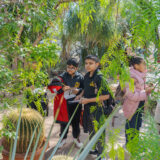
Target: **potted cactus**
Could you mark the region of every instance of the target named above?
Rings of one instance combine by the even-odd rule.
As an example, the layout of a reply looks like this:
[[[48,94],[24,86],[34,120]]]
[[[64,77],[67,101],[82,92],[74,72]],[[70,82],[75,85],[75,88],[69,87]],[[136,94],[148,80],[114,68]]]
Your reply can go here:
[[[45,141],[44,131],[43,118],[40,113],[32,109],[28,108],[24,108],[22,111],[21,118],[20,126],[18,134],[18,138],[17,143],[15,160],[24,160],[24,157],[26,152],[32,136],[35,128],[36,128],[37,125],[37,128],[35,132],[35,135],[32,142],[27,159],[28,160],[29,160],[31,156],[31,152],[32,152],[39,132],[41,127],[42,127],[42,130],[37,147],[37,148],[34,159],[38,159],[40,155],[44,145]],[[16,131],[16,128],[19,116],[19,111],[20,110],[16,109],[12,111],[6,116],[5,124],[4,126],[6,129],[11,122],[15,127],[14,128]],[[3,160],[9,160],[9,154],[13,140],[12,138],[3,137],[2,142],[3,148],[4,148],[2,152],[3,158]]]

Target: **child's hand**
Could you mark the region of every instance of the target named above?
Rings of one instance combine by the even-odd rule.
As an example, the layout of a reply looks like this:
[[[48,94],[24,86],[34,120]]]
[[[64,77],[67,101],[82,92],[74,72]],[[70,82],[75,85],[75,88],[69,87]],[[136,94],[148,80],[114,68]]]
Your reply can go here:
[[[73,90],[72,88],[72,93],[75,94],[77,94],[79,91],[79,89],[75,88]]]
[[[90,103],[89,99],[87,98],[81,98],[80,100],[80,104],[86,104]]]
[[[151,94],[151,93],[154,89],[154,87],[147,87],[145,90],[147,94]]]
[[[76,96],[74,100],[79,100],[83,97],[81,95],[77,95],[79,96]]]
[[[153,83],[149,83],[148,86],[149,87],[154,87],[154,84]]]
[[[61,89],[64,91],[70,90],[70,87],[69,86],[65,86]]]

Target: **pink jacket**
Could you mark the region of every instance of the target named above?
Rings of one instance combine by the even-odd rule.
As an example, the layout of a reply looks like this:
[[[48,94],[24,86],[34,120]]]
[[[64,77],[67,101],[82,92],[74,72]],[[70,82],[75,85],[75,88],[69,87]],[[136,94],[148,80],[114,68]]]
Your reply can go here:
[[[145,91],[145,73],[142,73],[136,70],[132,67],[130,69],[130,75],[132,79],[133,77],[134,81],[134,92],[132,92],[129,88],[129,84],[126,84],[126,86],[124,90],[125,94],[125,99],[123,104],[123,108],[124,116],[128,119],[130,120],[135,112],[136,112],[137,109],[140,101],[145,101],[147,97],[147,95]]]

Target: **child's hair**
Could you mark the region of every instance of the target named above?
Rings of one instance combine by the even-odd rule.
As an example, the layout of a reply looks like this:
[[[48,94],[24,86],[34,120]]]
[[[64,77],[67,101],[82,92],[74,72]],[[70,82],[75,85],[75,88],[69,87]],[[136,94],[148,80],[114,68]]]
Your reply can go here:
[[[75,58],[71,58],[67,61],[67,65],[73,65],[74,67],[78,67],[79,63],[78,62]]]
[[[140,64],[144,59],[140,57],[136,56],[137,57],[131,57],[130,59],[130,63],[129,61],[130,65],[134,66],[136,64]]]
[[[97,63],[101,62],[100,61],[98,57],[94,55],[88,55],[85,59],[85,60],[89,59],[95,61]]]

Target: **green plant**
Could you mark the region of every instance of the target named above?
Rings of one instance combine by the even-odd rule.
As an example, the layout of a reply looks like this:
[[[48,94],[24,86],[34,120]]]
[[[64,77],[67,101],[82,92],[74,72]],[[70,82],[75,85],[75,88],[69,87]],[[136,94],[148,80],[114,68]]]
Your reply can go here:
[[[131,160],[139,160],[143,159],[146,160],[151,159],[158,160],[160,156],[160,151],[159,153],[160,147],[160,137],[156,127],[156,124],[153,117],[149,114],[151,113],[147,113],[147,114],[144,121],[145,126],[143,131],[139,131],[141,132],[135,136],[135,138],[128,143],[127,147],[131,154]],[[131,129],[130,132],[132,135],[132,131]],[[135,133],[135,132],[133,133],[134,135]]]
[[[0,19],[2,19],[2,23],[0,23],[0,39],[2,40],[0,44],[0,51],[9,64],[16,64],[16,59],[18,59],[18,64],[32,60],[37,62],[39,67],[38,72],[28,71],[26,66],[17,65],[20,70],[13,72],[10,67],[3,63],[0,67],[0,88],[7,90],[9,89],[12,92],[19,93],[18,91],[26,88],[26,80],[29,79],[34,86],[39,87],[43,83],[47,84],[48,74],[46,74],[46,70],[58,61],[51,61],[57,59],[57,55],[52,54],[57,52],[55,45],[44,43],[46,38],[53,42],[53,36],[59,28],[63,28],[65,34],[66,30],[66,34],[62,39],[62,44],[64,47],[64,54],[68,54],[69,51],[73,42],[81,41],[80,47],[82,48],[79,56],[83,59],[88,53],[98,54],[99,57],[103,56],[101,62],[103,62],[103,72],[107,78],[111,75],[115,79],[117,78],[117,74],[120,74],[120,81],[123,86],[125,81],[130,80],[129,76],[127,73],[127,65],[126,58],[124,55],[124,48],[119,49],[118,47],[121,42],[123,46],[130,44],[134,49],[139,47],[144,48],[148,51],[150,47],[155,46],[153,51],[156,55],[154,57],[156,61],[160,48],[160,39],[158,27],[159,27],[159,1],[155,0],[135,0],[137,1],[129,0],[116,1],[106,0],[93,0],[77,1],[70,7],[69,7],[72,1],[61,0],[63,1],[53,0],[48,1],[44,0],[38,1],[37,0],[33,1],[25,0],[27,1],[3,1],[0,10],[1,10]],[[55,17],[59,17],[63,22],[68,21],[68,25],[60,26],[55,25]],[[70,17],[65,16],[67,9],[73,7],[72,13],[66,14],[70,16]],[[11,98],[8,102],[4,103],[7,109],[7,104],[11,104]],[[106,126],[100,131],[98,137],[103,132]],[[122,28],[118,34],[119,24]],[[86,149],[84,154],[86,155],[89,149]],[[3,131],[9,134],[8,133],[8,128]],[[40,41],[44,44],[37,45]],[[68,47],[67,52],[65,52],[65,47]],[[160,95],[158,91],[155,95],[156,96]],[[4,61],[2,57],[0,57],[0,61]],[[54,124],[53,122],[50,132],[51,132]],[[142,154],[136,151],[137,155]],[[56,39],[61,39],[57,36],[56,34]],[[14,80],[12,80],[12,75],[14,75]],[[50,133],[47,137],[49,141]],[[111,151],[115,152],[114,147]],[[16,148],[16,139],[15,144],[14,148]],[[67,5],[63,4],[67,1]],[[53,44],[57,44],[55,40]],[[21,113],[19,117],[19,121],[21,117]],[[64,55],[62,61],[64,62]],[[19,127],[15,126],[18,130]],[[150,131],[153,129],[151,126]],[[56,150],[52,153],[55,154]],[[151,139],[149,145],[153,139]],[[91,149],[94,144],[92,144]],[[14,155],[12,159],[14,160]]]
[[[9,121],[7,121],[7,117],[5,115],[3,118],[3,125],[5,126],[7,122],[8,126],[9,127],[0,129],[0,139],[4,137],[6,137],[8,139],[14,139],[16,135],[16,134],[15,130],[14,132],[15,128],[11,122]],[[4,147],[2,146],[0,146],[0,153],[1,153]]]
[[[157,99],[152,99],[154,98],[149,97],[147,102],[145,106],[146,106],[149,112],[154,116],[154,114],[157,104]]]
[[[0,56],[0,91],[3,89],[5,89],[5,85],[6,85],[10,82],[11,82],[13,74],[11,70],[8,68],[7,69],[7,65],[8,61],[7,61],[5,56],[1,55]]]
[[[0,138],[5,137],[8,139],[14,139],[15,138],[15,134],[16,132],[12,130],[15,130],[15,128],[11,122],[6,120],[6,118],[3,122],[5,123],[4,126],[6,125],[6,122],[8,127],[6,128],[2,128],[0,131]]]
[[[46,104],[47,107],[48,103],[48,100],[46,95],[44,94],[46,94],[43,89],[44,88],[37,88],[36,90],[32,91],[31,88],[29,88],[25,90],[25,95],[27,103],[27,106],[31,108],[35,107],[37,107],[33,109],[35,109],[39,112],[40,112],[42,116],[46,116],[47,115],[47,111],[44,112],[43,107],[41,101]]]
[[[106,128],[112,118],[117,112],[120,107],[119,104],[107,119],[105,119],[105,121],[101,127],[100,129],[99,127],[99,129],[93,137],[85,147],[78,157],[78,159],[76,154],[75,158],[74,156],[74,160],[76,159],[77,157],[77,160],[84,160],[88,154],[91,149],[97,141],[100,136],[102,135]]]
[[[36,111],[32,109],[27,108],[23,108],[25,109],[22,109],[22,113],[18,135],[17,145],[16,152],[19,153],[24,153],[26,152],[31,138],[34,130],[37,124],[37,129],[32,144],[30,148],[30,151],[32,151],[34,147],[38,133],[39,133],[41,126],[43,129],[43,119],[41,115]],[[14,127],[9,131],[15,131],[15,129],[16,129],[19,116],[19,111],[20,110],[16,109],[12,111],[11,111],[8,116],[7,116],[4,124],[4,128],[8,129],[10,124],[12,124]],[[10,138],[5,136],[3,141],[2,143],[5,150],[10,151],[11,142],[13,141],[13,138]],[[42,144],[44,139],[44,130],[42,130],[39,140],[37,148],[41,147]]]
[[[80,1],[76,4],[78,5],[70,4],[68,14],[64,15],[65,19],[62,19],[63,28],[62,33],[62,57],[66,57],[67,59],[69,56],[73,56],[78,53],[82,60],[84,60],[86,55],[88,54],[92,54],[97,55],[102,58],[103,53],[106,51],[109,46],[109,40],[113,38],[114,34],[114,24],[115,19],[113,15],[115,14],[112,11],[111,13],[110,9],[115,5],[115,1],[111,4],[104,1],[88,0],[84,2]],[[79,50],[79,52],[74,53],[74,50]],[[65,53],[68,52],[67,54]]]

